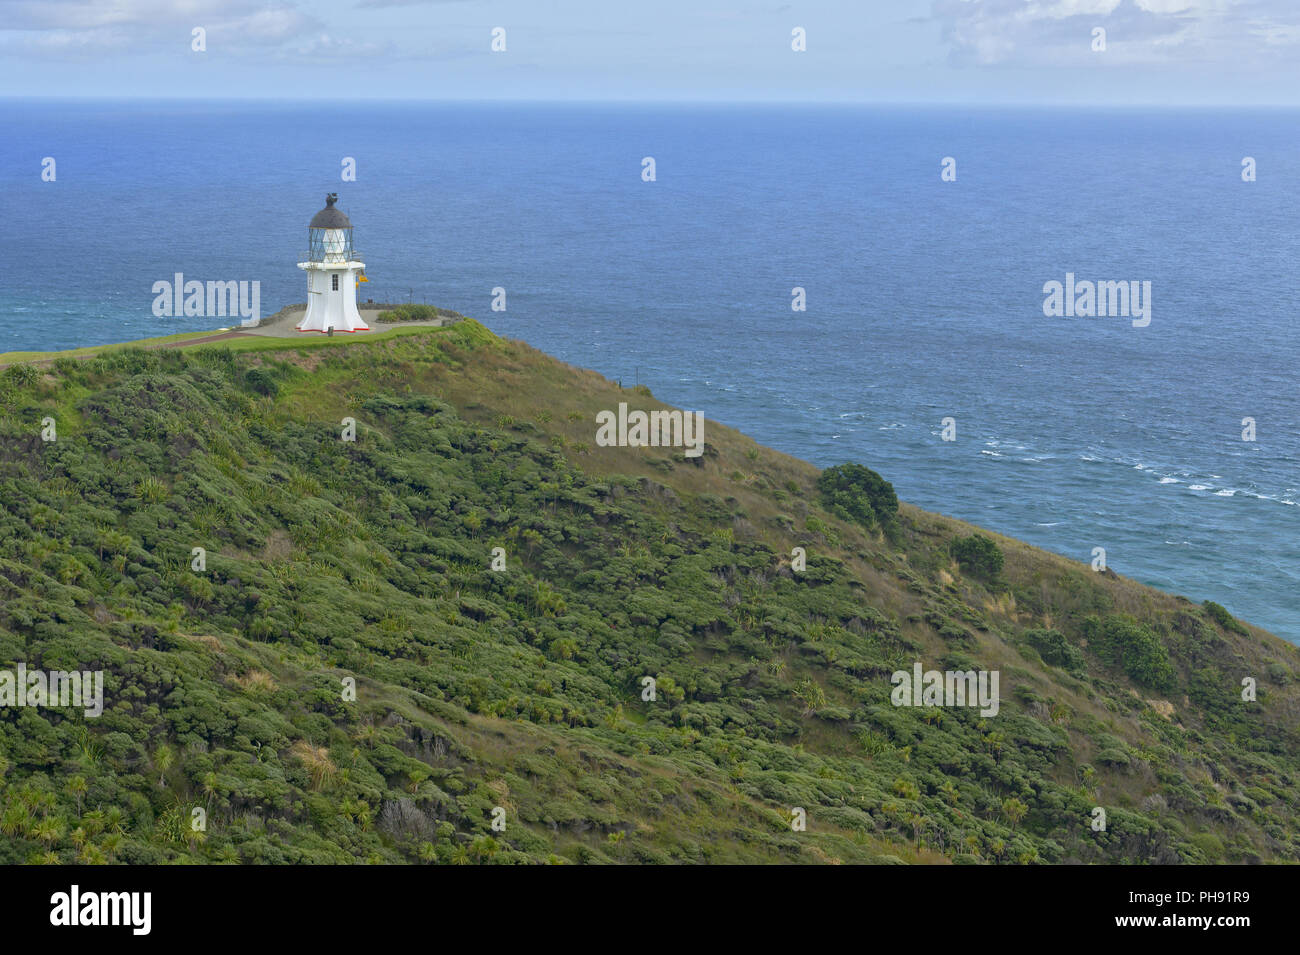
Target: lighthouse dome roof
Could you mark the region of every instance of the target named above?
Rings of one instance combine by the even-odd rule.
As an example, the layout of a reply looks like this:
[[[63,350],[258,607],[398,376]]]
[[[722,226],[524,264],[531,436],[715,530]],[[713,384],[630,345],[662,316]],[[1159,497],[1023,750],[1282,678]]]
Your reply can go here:
[[[352,224],[348,216],[334,206],[338,198],[337,193],[331,193],[326,196],[326,207],[318,212],[311,220],[309,228],[314,229],[352,229]]]

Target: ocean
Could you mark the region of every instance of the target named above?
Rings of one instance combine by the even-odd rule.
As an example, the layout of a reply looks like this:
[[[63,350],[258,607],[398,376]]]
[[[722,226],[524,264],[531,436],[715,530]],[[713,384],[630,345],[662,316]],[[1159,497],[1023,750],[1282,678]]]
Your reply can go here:
[[[152,285],[181,271],[187,279],[260,282],[263,315],[307,297],[299,261],[309,220],[332,191],[353,221],[375,301],[427,301],[475,316],[496,331],[747,432],[760,442],[824,466],[854,460],[880,471],[906,500],[1088,563],[1099,546],[1114,571],[1198,601],[1213,598],[1241,617],[1300,643],[1300,338],[1296,331],[1300,206],[1300,116],[1296,112],[618,105],[41,102],[0,100],[0,351],[61,349],[236,324],[238,319],[154,317]],[[1074,281],[1151,283],[1149,325],[1122,316],[1046,315],[1044,285]],[[1255,159],[1256,181],[1242,181],[1243,158]],[[355,159],[356,181],[341,179],[344,157]],[[941,178],[944,157],[955,159],[956,181]],[[496,287],[505,288],[505,312],[490,309]],[[55,159],[55,182],[42,181],[44,158]],[[644,157],[654,157],[655,181],[642,179]],[[806,311],[791,309],[796,286],[806,294]],[[1254,419],[1255,441],[1242,440],[1245,418]],[[943,441],[945,417],[955,422],[956,440]]]

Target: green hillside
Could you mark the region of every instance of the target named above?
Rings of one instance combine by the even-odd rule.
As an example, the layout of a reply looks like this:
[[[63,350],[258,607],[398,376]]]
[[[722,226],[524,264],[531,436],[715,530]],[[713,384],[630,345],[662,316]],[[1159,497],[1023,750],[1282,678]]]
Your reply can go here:
[[[381,341],[241,339],[158,350],[120,349],[0,371],[0,668],[105,670],[104,713],[95,719],[74,708],[0,706],[0,862],[119,863],[887,862],[891,863],[1240,862],[1300,860],[1300,652],[1208,603],[1192,602],[893,501],[890,487],[865,470],[819,471],[710,421],[701,458],[670,448],[602,448],[593,441],[599,410],[665,408],[644,389],[624,389],[466,321],[445,329],[406,329]],[[926,669],[999,671],[1001,709],[892,706],[890,674],[920,662]],[[356,419],[356,442],[341,440],[344,418]],[[1257,681],[1255,701],[1242,700],[1243,678]],[[44,418],[54,418],[57,440],[42,440]],[[192,570],[194,547],[206,550],[206,569]],[[806,811],[806,831],[791,828],[795,808]],[[655,678],[655,700],[643,700],[643,678]],[[504,550],[505,570],[491,570],[494,547]]]

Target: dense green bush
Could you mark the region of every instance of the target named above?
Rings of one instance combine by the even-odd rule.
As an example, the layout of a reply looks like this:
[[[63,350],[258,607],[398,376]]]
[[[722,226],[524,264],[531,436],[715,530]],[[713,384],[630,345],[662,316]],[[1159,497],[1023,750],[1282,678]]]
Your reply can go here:
[[[1245,627],[1230,614],[1222,605],[1207,599],[1203,604],[1203,608],[1212,621],[1224,629],[1244,635],[1248,633]]]
[[[952,556],[965,571],[988,580],[995,580],[1000,574],[1004,565],[1004,555],[993,539],[977,533],[953,540],[951,547]]]
[[[828,468],[821,473],[816,483],[824,506],[844,519],[854,521],[867,527],[888,526],[895,522],[898,510],[898,500],[892,485],[877,473],[861,465],[848,463]]]
[[[3,373],[4,378],[20,387],[30,386],[38,380],[39,372],[34,366],[24,363],[17,363],[7,366]]]
[[[1083,652],[1069,642],[1065,636],[1055,629],[1031,629],[1024,632],[1023,636],[1027,643],[1036,650],[1042,659],[1049,664],[1074,671],[1082,670],[1084,666]]]
[[[274,396],[279,393],[279,386],[273,375],[268,369],[261,367],[256,367],[248,370],[245,376],[245,380],[249,388],[261,395]]]
[[[1089,617],[1083,622],[1082,633],[1092,651],[1108,664],[1118,667],[1137,683],[1154,689],[1165,690],[1171,686],[1176,674],[1167,650],[1153,631],[1129,617],[1118,615],[1111,615],[1103,619]]]

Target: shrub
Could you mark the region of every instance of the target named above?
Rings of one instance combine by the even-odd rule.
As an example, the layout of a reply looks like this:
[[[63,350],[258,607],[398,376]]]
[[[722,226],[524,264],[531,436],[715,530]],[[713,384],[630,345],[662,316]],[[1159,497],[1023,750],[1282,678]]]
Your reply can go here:
[[[1203,608],[1212,621],[1223,629],[1244,635],[1248,633],[1245,627],[1234,618],[1222,605],[1207,599],[1203,604]]]
[[[981,534],[973,534],[968,536],[954,540],[951,545],[951,553],[963,569],[969,573],[988,579],[994,579],[1001,573],[1004,563],[1003,553],[993,540]]]
[[[455,313],[426,304],[403,304],[391,310],[381,311],[378,317],[380,321],[387,322],[422,321],[432,320],[441,316],[451,316]]]
[[[65,379],[73,379],[79,377],[82,370],[82,363],[76,359],[66,356],[62,356],[54,360],[53,366],[58,373]]]
[[[1090,647],[1104,662],[1120,668],[1135,682],[1156,689],[1167,689],[1172,685],[1176,673],[1169,659],[1168,652],[1154,632],[1128,617],[1113,615],[1103,620],[1095,617],[1088,617],[1083,623],[1082,632]]]
[[[1083,670],[1084,658],[1081,650],[1069,643],[1065,636],[1055,629],[1032,629],[1024,633],[1024,639],[1039,654],[1043,661],[1049,664],[1073,671]]]
[[[893,525],[898,509],[898,500],[892,485],[875,472],[859,464],[847,463],[826,469],[817,479],[817,488],[827,509],[846,519],[854,521],[868,527]]]
[[[5,370],[4,375],[20,387],[27,387],[35,383],[40,378],[39,373],[35,367],[29,364],[19,363],[10,366]]]
[[[1206,862],[1217,862],[1223,859],[1225,852],[1225,847],[1219,836],[1212,832],[1204,832],[1190,836],[1187,841],[1199,850],[1204,856]]]
[[[279,393],[279,386],[270,372],[266,368],[256,367],[251,369],[246,373],[245,380],[250,389],[260,394],[273,397]]]

